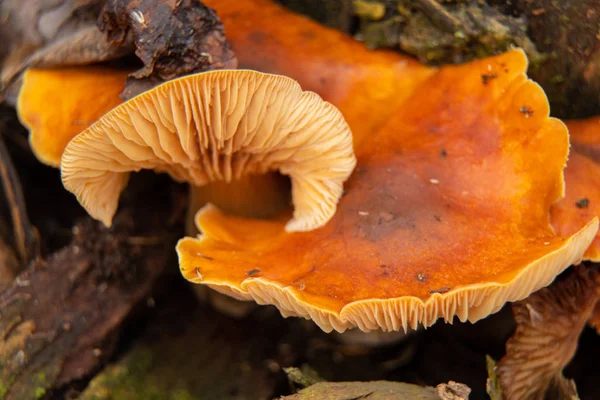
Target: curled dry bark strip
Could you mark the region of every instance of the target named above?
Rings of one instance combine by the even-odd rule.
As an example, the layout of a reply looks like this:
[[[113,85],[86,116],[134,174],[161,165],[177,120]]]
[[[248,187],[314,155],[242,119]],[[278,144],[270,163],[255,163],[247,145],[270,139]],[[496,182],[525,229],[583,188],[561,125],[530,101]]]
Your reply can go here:
[[[19,7],[23,0],[7,0],[0,4],[0,40],[11,44],[0,50],[0,96],[14,105],[20,89],[22,72],[29,67],[59,67],[83,65],[119,59],[135,52],[144,66],[129,79],[123,97],[128,99],[164,81],[192,73],[225,68],[236,68],[237,61],[227,41],[222,24],[214,11],[197,0],[26,0],[28,7]]]
[[[0,3],[0,40],[7,44],[0,52],[1,93],[12,105],[16,101],[21,74],[27,67],[42,67],[79,65],[115,59],[132,52],[132,48],[120,47],[109,43],[95,25],[100,10],[105,0],[6,0]]]
[[[562,370],[569,362],[575,353],[579,337],[600,297],[600,271],[595,267],[583,265],[574,268],[567,278],[535,293],[525,300],[514,305],[513,310],[517,324],[516,332],[508,342],[506,356],[499,362],[497,370],[506,400],[541,400],[548,392],[558,392],[568,396],[573,395],[573,386],[562,374]]]

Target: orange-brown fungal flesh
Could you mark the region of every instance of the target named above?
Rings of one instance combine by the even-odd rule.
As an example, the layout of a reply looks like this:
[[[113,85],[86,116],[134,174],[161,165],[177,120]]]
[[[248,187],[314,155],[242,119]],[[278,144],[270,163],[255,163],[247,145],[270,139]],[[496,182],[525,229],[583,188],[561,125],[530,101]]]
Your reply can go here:
[[[551,222],[558,235],[570,235],[576,232],[592,218],[600,215],[600,164],[572,149],[565,172],[566,192],[565,197],[551,207]],[[584,260],[600,262],[600,236],[598,234],[584,255]]]
[[[525,79],[526,59],[522,51],[513,51],[500,56],[460,66],[442,68],[409,94],[388,123],[357,148],[358,166],[348,182],[334,218],[321,229],[308,233],[286,233],[283,228],[286,215],[277,221],[259,221],[229,216],[208,205],[196,217],[203,236],[182,239],[177,246],[182,274],[190,281],[207,285],[235,297],[277,306],[283,315],[311,318],[323,329],[342,331],[348,328],[396,330],[432,325],[438,318],[476,321],[498,310],[505,302],[519,300],[551,282],[558,273],[579,260],[597,232],[597,219],[570,237],[555,235],[547,217],[551,205],[564,194],[563,171],[569,148],[567,128],[559,121],[548,117],[548,102],[539,85]]]
[[[551,222],[559,235],[569,235],[575,233],[591,218],[595,216],[600,216],[600,117],[581,120],[571,120],[566,122],[571,138],[571,151],[565,172],[566,192],[565,197],[551,208]],[[599,234],[584,255],[584,259],[596,262],[600,261],[600,234]]]
[[[239,1],[235,0],[206,0],[208,5],[215,8],[223,21],[227,34],[242,66],[262,71],[290,76],[299,81],[303,87],[316,92],[340,109],[353,130],[355,146],[360,145],[363,139],[383,125],[422,81],[434,73],[434,69],[424,67],[409,58],[390,51],[368,50],[365,46],[341,33],[311,21],[268,0]],[[594,209],[596,202],[592,200],[586,212],[577,208],[571,200],[577,187],[585,188],[585,180],[590,178],[573,166],[566,171],[567,199],[558,203],[558,207],[552,211],[552,221],[561,235],[571,235],[585,225],[587,216],[599,215]],[[593,154],[600,163],[600,117],[588,120],[570,121],[572,148],[589,156]],[[600,252],[597,239],[584,257],[593,260]],[[496,78],[494,73],[486,70],[481,77],[491,82]],[[558,212],[564,216],[564,221],[557,218]]]
[[[20,121],[30,132],[30,143],[33,152],[42,163],[58,168],[63,151],[70,140],[97,120],[108,111],[123,102],[119,97],[125,86],[125,81],[129,71],[93,66],[54,69],[30,69],[25,72],[22,86],[17,103],[17,110]]]
[[[600,336],[600,301],[599,299],[596,305],[594,312],[593,312],[589,322],[590,326],[591,326],[596,329],[597,332]]]
[[[66,148],[61,161],[62,179],[66,189],[74,193],[90,215],[110,226],[121,191],[125,188],[130,172],[146,169],[169,173],[174,179],[200,186],[219,180],[231,182],[250,174],[259,174],[276,170],[291,178],[294,216],[286,225],[286,231],[304,231],[320,227],[332,217],[342,193],[342,186],[355,166],[351,131],[338,110],[314,93],[303,91],[296,81],[287,77],[246,70],[220,70],[191,75],[167,82],[130,100],[106,114],[97,122],[72,140]]]
[[[224,25],[226,34],[238,59],[240,68],[255,69],[264,72],[286,75],[298,81],[304,90],[314,91],[333,104],[340,110],[353,130],[355,144],[360,143],[384,124],[394,111],[400,106],[419,84],[435,71],[393,51],[368,50],[365,46],[342,33],[325,27],[268,0],[241,1],[237,0],[206,0],[205,5],[215,8]]]
[[[292,203],[290,194],[291,189],[289,179],[281,174],[272,172],[264,175],[248,175],[234,182],[216,181],[200,187],[196,186],[190,187],[190,194],[188,210],[189,215],[186,219],[186,234],[191,235],[198,233],[195,222],[195,215],[198,210],[209,203],[217,205],[219,209],[229,214],[252,218],[272,218],[289,209]]]
[[[570,132],[572,148],[580,153],[600,163],[600,116],[586,119],[565,121],[568,127]]]

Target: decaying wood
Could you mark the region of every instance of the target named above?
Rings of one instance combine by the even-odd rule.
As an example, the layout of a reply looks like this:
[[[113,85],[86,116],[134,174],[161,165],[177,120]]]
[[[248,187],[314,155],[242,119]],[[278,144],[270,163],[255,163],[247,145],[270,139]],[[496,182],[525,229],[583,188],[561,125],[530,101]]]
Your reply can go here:
[[[21,185],[2,135],[0,130],[0,180],[2,184],[3,192],[8,205],[12,220],[12,228],[14,239],[14,244],[22,267],[27,265],[39,256],[39,237],[36,229],[29,220]]]
[[[238,64],[225,36],[224,29],[215,11],[205,6],[199,0],[108,0],[100,15],[99,22],[99,29],[106,33],[110,42],[122,45],[130,36],[136,48],[135,52],[145,66],[133,75],[137,79],[152,77],[166,80],[192,73],[205,71],[211,69],[235,68]]]
[[[363,6],[354,8],[360,21],[357,37],[371,47],[394,47],[416,57],[423,63],[434,64],[459,63],[503,52],[515,45],[526,49],[531,59],[538,57],[535,47],[525,32],[526,20],[522,17],[504,13],[484,1],[453,1],[441,3],[435,0],[394,0],[390,2],[379,0],[355,0]]]
[[[115,46],[107,42],[104,35],[99,35],[96,22],[100,9],[105,0],[6,0],[0,3],[0,40],[6,44],[0,52],[0,92],[11,104],[15,104],[20,75],[26,68],[34,66],[38,67],[72,65],[80,65],[119,58],[125,54],[131,53],[132,49]]]
[[[517,326],[514,336],[506,344],[506,355],[498,364],[496,371],[506,400],[542,400],[551,391],[551,398],[572,398],[576,395],[575,386],[562,375],[562,371],[572,358],[577,347],[579,337],[600,297],[600,270],[593,266],[581,265],[573,268],[565,279],[535,293],[525,300],[514,305],[513,310]]]
[[[136,205],[157,197],[162,197],[163,207],[159,200],[152,202],[154,207],[150,216],[145,205],[138,211],[131,206],[120,213],[114,227],[110,230],[87,218],[73,228],[73,242],[43,262],[35,263],[17,277],[9,289],[0,294],[0,397],[7,399],[20,399],[37,398],[74,380],[84,378],[111,355],[122,323],[149,292],[159,275],[169,266],[175,265],[173,249],[177,235],[167,234],[168,222],[171,211],[169,199],[148,192],[149,187],[136,194]],[[145,246],[133,238],[148,237],[160,238]]]
[[[119,59],[135,53],[144,64],[133,76],[123,97],[129,98],[161,82],[191,73],[224,68],[236,68],[237,61],[226,39],[223,27],[216,13],[197,0],[25,0],[26,4],[18,0],[9,0],[0,4],[0,39],[9,45],[0,50],[0,94],[11,104],[15,104],[20,84],[21,73],[28,67],[53,67],[83,65]]]
[[[542,85],[549,97],[553,115],[564,118],[580,118],[600,113],[600,44],[598,26],[600,22],[600,3],[596,0],[565,1],[557,0],[498,0],[476,1],[452,0],[353,0],[354,9],[344,13],[329,4],[337,4],[332,0],[278,0],[293,9],[307,14],[321,22],[337,21],[333,26],[355,35],[371,47],[388,47],[397,48],[420,59],[424,63],[442,64],[462,62],[502,52],[513,45],[524,48],[530,59],[529,76]],[[356,30],[348,29],[353,18],[358,18],[359,22]]]
[[[531,65],[529,76],[541,84],[549,98],[552,108],[552,114],[564,118],[570,118],[592,116],[600,113],[600,3],[596,0],[561,1],[551,0],[519,0],[513,2],[515,8],[527,18],[528,33],[539,51],[548,56],[538,65]]]

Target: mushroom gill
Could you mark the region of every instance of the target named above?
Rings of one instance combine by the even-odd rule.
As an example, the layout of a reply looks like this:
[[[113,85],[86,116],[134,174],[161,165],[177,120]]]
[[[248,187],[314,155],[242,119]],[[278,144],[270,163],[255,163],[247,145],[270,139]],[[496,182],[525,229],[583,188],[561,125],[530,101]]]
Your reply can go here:
[[[110,226],[117,208],[119,195],[127,184],[130,172],[149,169],[170,174],[174,179],[200,186],[216,181],[233,181],[248,175],[277,171],[290,177],[292,185],[293,218],[286,225],[286,231],[306,231],[323,226],[333,215],[342,192],[343,182],[348,178],[356,163],[352,145],[352,134],[341,113],[314,93],[302,91],[298,83],[290,78],[247,70],[221,70],[187,76],[165,83],[118,106],[72,140],[66,148],[61,161],[62,179],[66,188],[75,194],[90,215]]]

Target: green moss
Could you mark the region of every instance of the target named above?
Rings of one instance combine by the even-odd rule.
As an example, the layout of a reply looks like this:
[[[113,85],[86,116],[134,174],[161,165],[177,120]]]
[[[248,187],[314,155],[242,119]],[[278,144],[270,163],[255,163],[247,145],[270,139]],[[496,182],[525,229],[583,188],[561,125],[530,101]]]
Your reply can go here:
[[[398,48],[407,53],[414,56],[424,63],[438,65],[450,63],[464,62],[501,53],[514,46],[524,48],[532,62],[542,57],[531,40],[527,36],[527,24],[525,19],[508,16],[483,3],[445,3],[439,11],[432,10],[424,11],[407,0],[394,0],[395,7],[388,8],[383,18],[360,18],[360,26],[357,38],[363,41],[371,48],[387,47]],[[355,0],[355,4],[381,5],[379,1]]]
[[[46,393],[46,389],[41,387],[37,387],[35,391],[35,398],[37,399],[41,399]]]
[[[15,380],[16,376],[17,375],[13,375],[8,378],[8,379],[4,380],[0,380],[0,399],[3,399],[5,396],[9,391]],[[0,364],[0,368],[2,367]]]
[[[94,379],[79,398],[83,400],[109,400],[113,399],[126,400],[197,400],[187,389],[179,387],[172,387],[168,380],[163,381],[154,372],[156,366],[155,355],[149,350],[141,348],[133,351],[118,364],[108,367]]]
[[[125,400],[144,399],[154,399],[161,395],[161,392],[150,383],[146,382],[145,375],[152,365],[152,354],[147,351],[141,350],[133,352],[127,356],[123,363],[113,366],[107,367],[104,372],[94,379],[81,397],[82,399],[95,400],[105,400],[116,398]]]
[[[496,373],[496,363],[494,359],[489,356],[486,356],[486,367],[488,375],[488,378],[486,382],[486,390],[491,400],[504,400],[502,391],[499,379]]]

